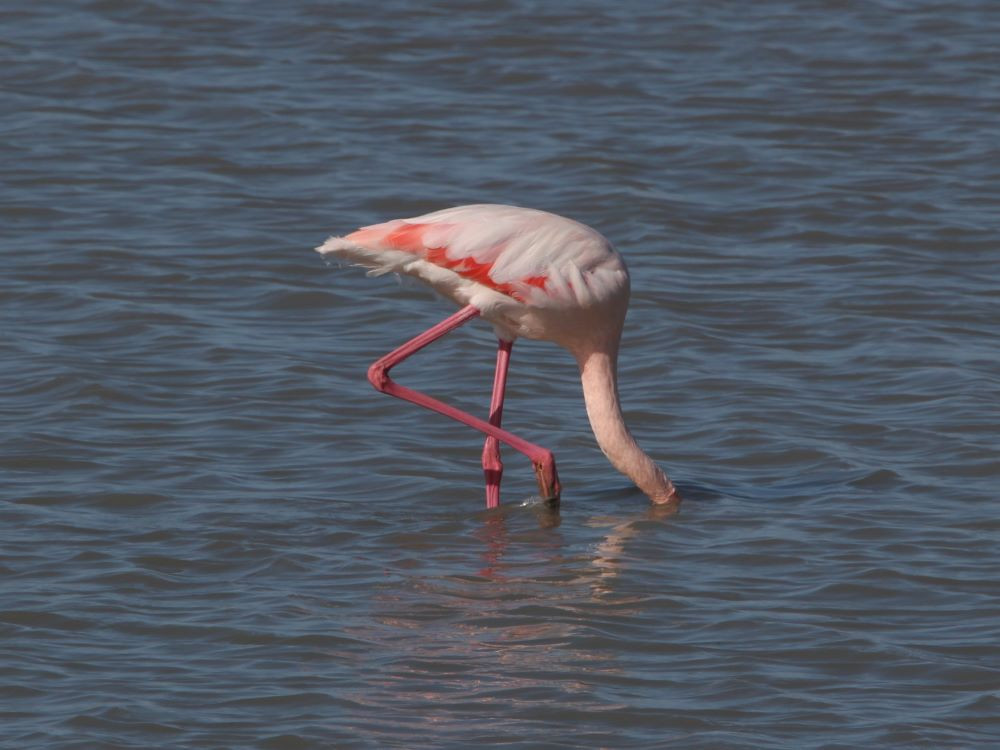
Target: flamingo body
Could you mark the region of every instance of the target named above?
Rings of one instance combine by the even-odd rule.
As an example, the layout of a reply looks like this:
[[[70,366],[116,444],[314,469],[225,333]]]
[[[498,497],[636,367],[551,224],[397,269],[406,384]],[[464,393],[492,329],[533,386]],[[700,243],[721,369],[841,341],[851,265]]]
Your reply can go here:
[[[499,442],[505,443],[532,459],[543,498],[558,499],[560,487],[552,453],[499,428],[511,343],[518,337],[551,340],[569,350],[578,362],[588,417],[601,449],[615,467],[632,479],[656,504],[677,503],[680,498],[670,479],[639,447],[624,423],[617,392],[617,354],[629,298],[629,275],[623,259],[607,239],[598,232],[578,222],[543,211],[503,205],[478,204],[452,208],[423,215],[364,227],[343,237],[332,237],[316,249],[324,255],[367,267],[370,274],[399,273],[419,278],[464,309],[375,362],[369,370],[369,379],[377,389],[441,413],[487,434],[483,457],[488,506],[498,505],[501,472]],[[387,375],[391,367],[475,316],[482,316],[494,325],[499,341],[496,377],[488,422],[393,382]]]
[[[572,350],[577,348],[581,334],[591,336],[596,328],[620,331],[629,297],[629,275],[621,256],[604,236],[584,224],[540,210],[501,205],[480,204],[456,207],[416,217],[364,227],[344,237],[332,237],[317,249],[320,253],[364,266],[376,275],[392,272],[417,277],[460,305],[474,305],[497,329],[498,335],[511,341],[517,337],[551,340]]]

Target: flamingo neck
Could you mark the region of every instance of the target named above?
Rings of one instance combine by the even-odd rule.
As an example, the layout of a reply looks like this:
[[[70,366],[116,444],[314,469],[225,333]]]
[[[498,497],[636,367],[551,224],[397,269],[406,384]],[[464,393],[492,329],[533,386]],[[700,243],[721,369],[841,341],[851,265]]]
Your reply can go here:
[[[603,348],[580,352],[576,355],[581,374],[583,393],[590,424],[601,449],[615,468],[628,477],[655,503],[679,502],[679,495],[668,477],[639,446],[626,425],[621,410],[617,386],[617,344]]]

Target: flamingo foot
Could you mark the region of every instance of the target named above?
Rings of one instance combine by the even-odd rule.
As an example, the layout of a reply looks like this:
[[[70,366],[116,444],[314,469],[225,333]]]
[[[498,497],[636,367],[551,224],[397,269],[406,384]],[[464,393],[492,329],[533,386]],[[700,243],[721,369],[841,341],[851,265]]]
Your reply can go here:
[[[550,451],[543,449],[539,455],[532,459],[541,498],[551,505],[558,505],[560,499],[561,487],[556,468],[554,456]]]

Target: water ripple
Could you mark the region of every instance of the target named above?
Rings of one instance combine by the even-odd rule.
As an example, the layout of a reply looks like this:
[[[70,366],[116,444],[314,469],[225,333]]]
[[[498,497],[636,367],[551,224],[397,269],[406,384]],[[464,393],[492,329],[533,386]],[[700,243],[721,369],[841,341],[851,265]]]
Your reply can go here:
[[[0,382],[0,617],[4,738],[18,748],[207,747],[619,747],[624,748],[993,747],[998,727],[996,544],[998,359],[996,6],[979,0],[921,3],[583,4],[569,8],[506,0],[477,3],[200,4],[142,0],[6,10],[0,233],[4,374]],[[384,219],[475,201],[515,202],[565,213],[603,230],[624,252],[633,274],[633,301],[621,353],[621,398],[636,438],[672,472],[688,501],[676,516],[654,509],[609,466],[591,439],[572,358],[548,343],[517,343],[504,424],[556,451],[566,492],[561,512],[540,505],[527,460],[507,455],[504,507],[484,511],[479,439],[456,426],[369,390],[364,374],[369,362],[444,316],[448,309],[419,286],[324,265],[311,250],[328,235]],[[399,380],[482,414],[488,403],[495,341],[484,325],[449,336],[398,369]]]

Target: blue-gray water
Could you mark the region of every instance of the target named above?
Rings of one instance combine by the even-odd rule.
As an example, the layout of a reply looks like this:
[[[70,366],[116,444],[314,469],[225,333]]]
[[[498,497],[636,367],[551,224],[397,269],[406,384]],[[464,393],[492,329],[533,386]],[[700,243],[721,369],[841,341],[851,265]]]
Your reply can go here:
[[[998,517],[1000,394],[1000,5],[990,0],[538,3],[527,0],[472,2],[135,2],[4,3],[0,28],[0,324],[0,745],[6,748],[467,748],[991,748],[1000,746],[1000,524]],[[688,499],[678,516],[663,518],[604,461],[590,436],[571,357],[544,342],[515,345],[506,425],[555,451],[566,490],[558,516],[526,503],[535,488],[528,462],[508,453],[503,509],[485,512],[476,434],[369,388],[367,363],[451,311],[422,287],[325,266],[311,247],[363,224],[469,202],[507,202],[543,208],[595,225],[619,246],[632,268],[634,295],[622,353],[622,399],[639,442],[669,470]],[[398,368],[399,379],[484,413],[492,377],[493,337],[478,322]]]

